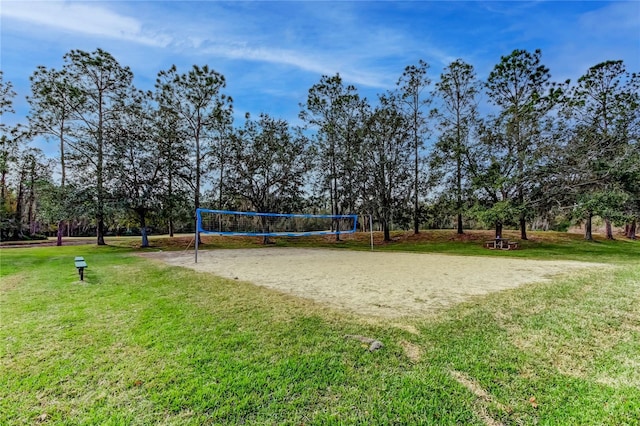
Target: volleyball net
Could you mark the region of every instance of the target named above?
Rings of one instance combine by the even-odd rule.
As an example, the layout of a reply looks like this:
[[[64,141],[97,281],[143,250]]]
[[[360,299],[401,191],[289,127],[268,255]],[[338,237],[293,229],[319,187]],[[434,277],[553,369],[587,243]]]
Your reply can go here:
[[[350,234],[356,232],[358,215],[296,214],[247,212],[220,210],[215,210],[199,208],[196,212],[197,232],[199,233],[229,236],[284,237],[298,237],[318,235],[329,235]],[[197,261],[198,238],[196,238],[196,263]]]

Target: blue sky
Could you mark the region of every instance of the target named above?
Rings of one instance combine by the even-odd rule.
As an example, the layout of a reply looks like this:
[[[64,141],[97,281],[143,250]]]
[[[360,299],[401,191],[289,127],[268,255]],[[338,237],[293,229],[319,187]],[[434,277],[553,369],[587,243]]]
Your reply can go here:
[[[226,93],[233,97],[238,124],[246,111],[256,116],[262,111],[298,124],[299,104],[305,101],[308,89],[325,75],[340,73],[346,83],[355,85],[363,96],[375,102],[376,95],[392,88],[405,67],[423,59],[430,64],[430,77],[436,81],[443,67],[459,57],[475,66],[480,78],[484,78],[498,61],[514,49],[542,49],[542,61],[549,67],[554,80],[576,79],[591,66],[608,59],[624,59],[628,70],[640,72],[640,2],[478,1],[347,2],[291,1],[285,2],[159,1],[58,1],[2,0],[0,5],[1,33],[0,59],[5,81],[11,81],[18,96],[14,101],[17,113],[14,117],[2,117],[6,123],[24,122],[29,108],[24,99],[29,92],[29,77],[38,65],[60,69],[63,55],[74,48],[92,52],[98,47],[110,52],[121,64],[132,68],[138,89],[151,89],[158,72],[175,64],[182,73],[188,71],[193,64],[208,65],[227,78]]]

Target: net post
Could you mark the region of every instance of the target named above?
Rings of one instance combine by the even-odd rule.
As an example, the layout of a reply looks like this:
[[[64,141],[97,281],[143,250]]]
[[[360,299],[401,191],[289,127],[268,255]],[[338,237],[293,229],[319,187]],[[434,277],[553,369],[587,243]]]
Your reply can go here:
[[[199,242],[198,233],[201,226],[200,219],[199,209],[196,209],[196,219],[195,240],[195,262],[197,265],[198,256],[198,252]]]
[[[369,214],[369,219],[370,233],[370,237],[371,251],[375,250],[374,249],[374,242],[373,231],[372,220],[372,216],[373,215]]]

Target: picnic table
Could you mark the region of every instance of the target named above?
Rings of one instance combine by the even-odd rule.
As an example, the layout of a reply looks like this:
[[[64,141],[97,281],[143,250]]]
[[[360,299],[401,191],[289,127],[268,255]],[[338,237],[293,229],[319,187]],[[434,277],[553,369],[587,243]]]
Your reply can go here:
[[[511,242],[507,239],[499,237],[497,237],[493,240],[487,241],[485,243],[485,248],[491,249],[512,250],[518,248],[518,242]]]

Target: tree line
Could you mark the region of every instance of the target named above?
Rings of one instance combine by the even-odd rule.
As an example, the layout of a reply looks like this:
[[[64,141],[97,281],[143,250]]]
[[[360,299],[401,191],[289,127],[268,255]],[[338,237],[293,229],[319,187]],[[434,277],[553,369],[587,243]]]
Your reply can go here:
[[[640,75],[627,71],[623,61],[607,61],[591,67],[575,82],[554,82],[538,51],[516,50],[500,59],[484,81],[479,79],[473,66],[459,59],[448,65],[433,84],[426,61],[407,66],[394,87],[370,102],[338,75],[320,77],[300,106],[301,127],[292,126],[285,120],[262,113],[255,118],[246,113],[244,123],[234,124],[233,98],[225,92],[226,77],[205,65],[181,72],[174,66],[158,73],[153,90],[143,91],[134,87],[132,71],[102,49],[91,52],[73,50],[65,55],[61,70],[40,66],[31,75],[28,121],[11,127],[1,123],[0,180],[0,231],[3,241],[57,231],[59,244],[63,235],[95,232],[99,246],[106,235],[137,227],[146,247],[148,227],[167,232],[193,230],[194,209],[199,207],[266,212],[348,213],[371,214],[388,241],[391,229],[455,228],[460,235],[467,228],[491,228],[500,236],[504,227],[516,227],[525,240],[529,229],[565,229],[571,224],[584,224],[585,238],[591,240],[593,217],[604,220],[608,238],[613,238],[612,225],[625,225],[625,236],[635,239],[640,210]],[[12,114],[16,93],[0,72],[0,115]],[[57,158],[46,158],[33,141],[44,138],[57,145]]]

